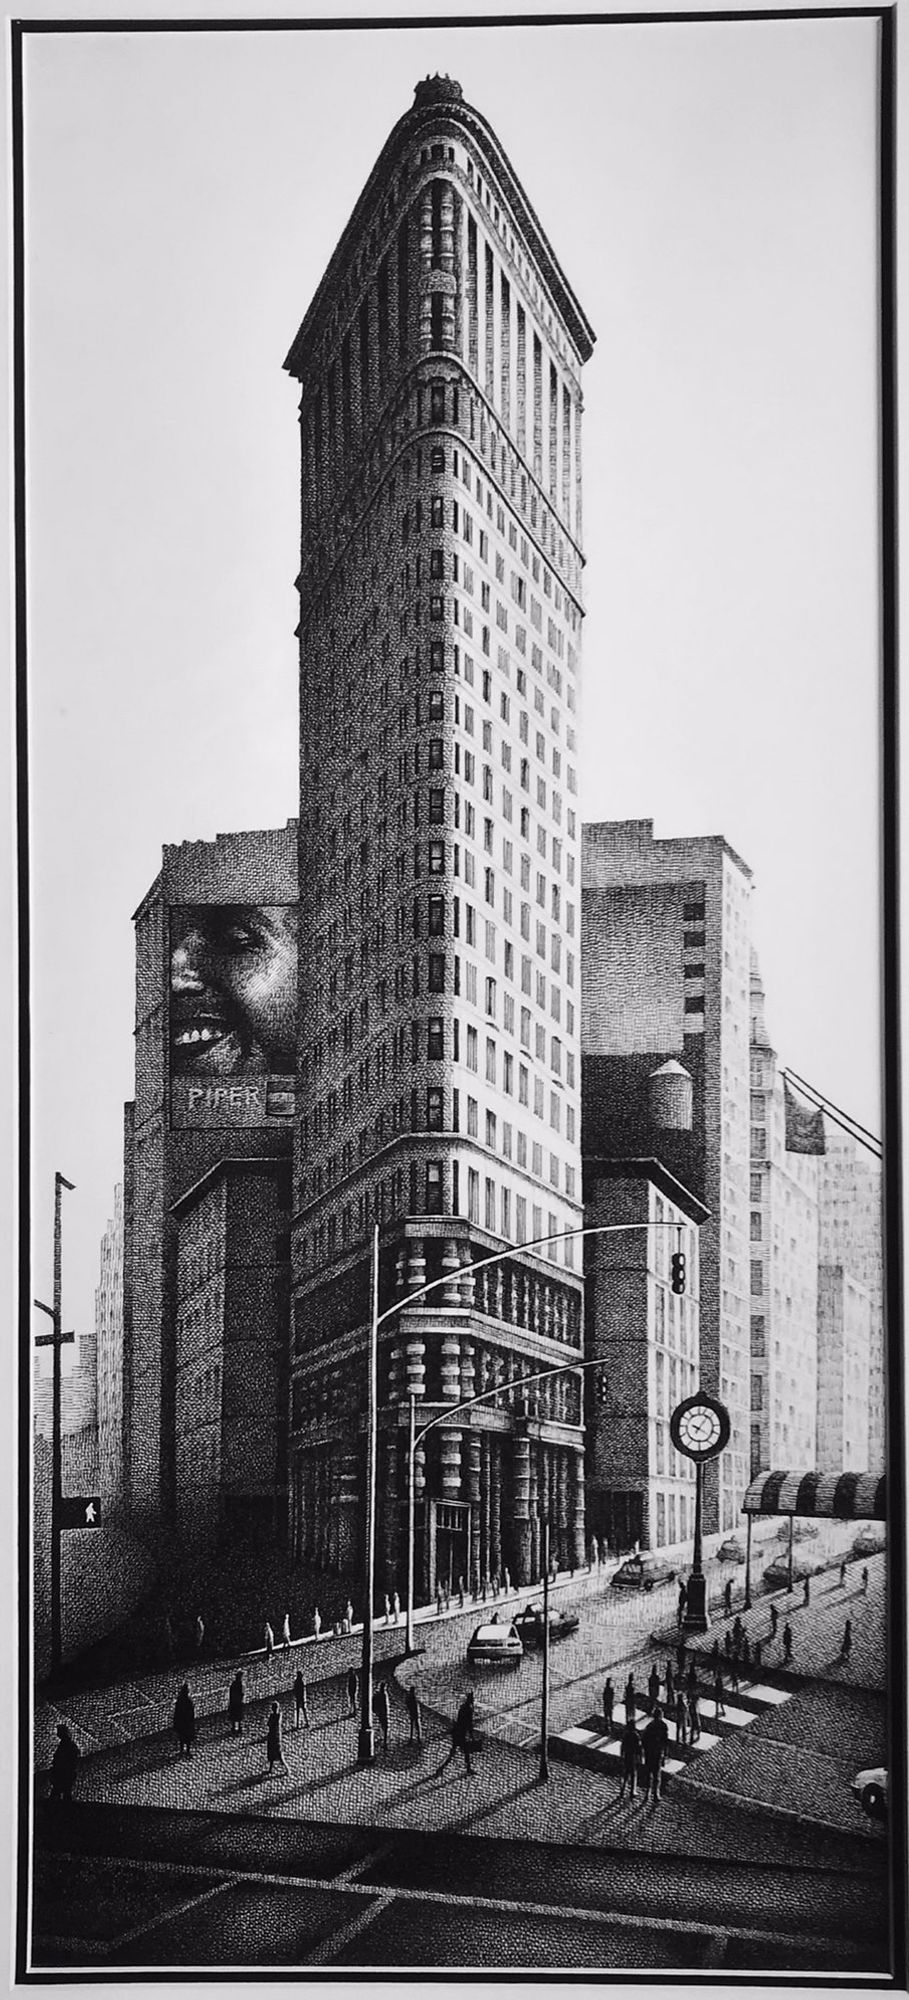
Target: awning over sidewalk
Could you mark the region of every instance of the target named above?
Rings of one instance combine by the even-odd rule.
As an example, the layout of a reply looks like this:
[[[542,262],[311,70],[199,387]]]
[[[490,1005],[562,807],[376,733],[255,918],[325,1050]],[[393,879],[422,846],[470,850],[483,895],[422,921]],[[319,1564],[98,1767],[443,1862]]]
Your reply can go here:
[[[741,1510],[746,1514],[853,1520],[887,1518],[885,1476],[866,1473],[823,1474],[816,1472],[774,1471],[761,1473],[748,1487]]]

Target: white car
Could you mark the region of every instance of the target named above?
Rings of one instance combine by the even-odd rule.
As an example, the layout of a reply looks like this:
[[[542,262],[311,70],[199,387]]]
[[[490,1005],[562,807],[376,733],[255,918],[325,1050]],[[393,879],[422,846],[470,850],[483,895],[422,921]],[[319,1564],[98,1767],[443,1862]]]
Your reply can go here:
[[[482,1664],[495,1666],[516,1667],[520,1664],[524,1656],[523,1644],[514,1623],[502,1623],[495,1620],[477,1627],[468,1643],[466,1651],[468,1664],[472,1666]]]
[[[876,1767],[859,1772],[852,1782],[851,1789],[854,1797],[868,1815],[875,1819],[885,1819],[887,1815],[889,1790],[888,1771],[886,1767]]]

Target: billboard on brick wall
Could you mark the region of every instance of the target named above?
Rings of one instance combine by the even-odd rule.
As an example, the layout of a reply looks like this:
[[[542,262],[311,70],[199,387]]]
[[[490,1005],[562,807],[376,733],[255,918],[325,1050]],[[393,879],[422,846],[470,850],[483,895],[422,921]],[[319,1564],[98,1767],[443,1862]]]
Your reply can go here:
[[[173,906],[170,915],[169,996],[169,1043],[171,1122],[176,1127],[255,1126],[280,1122],[293,1116],[297,1002],[298,910],[295,904],[204,904]]]

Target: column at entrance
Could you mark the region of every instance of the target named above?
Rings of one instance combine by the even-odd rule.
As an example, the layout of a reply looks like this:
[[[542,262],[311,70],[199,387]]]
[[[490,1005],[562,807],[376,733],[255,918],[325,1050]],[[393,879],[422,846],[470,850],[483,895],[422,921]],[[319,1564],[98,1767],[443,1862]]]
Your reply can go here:
[[[490,1475],[490,1526],[489,1565],[490,1575],[494,1579],[502,1570],[501,1519],[502,1487],[502,1448],[500,1438],[490,1440],[491,1452]]]
[[[512,1492],[513,1543],[516,1585],[521,1586],[530,1581],[531,1537],[530,1526],[530,1442],[526,1436],[515,1435],[513,1443]]]
[[[479,1593],[482,1555],[481,1546],[481,1439],[479,1433],[472,1430],[468,1433],[466,1442],[467,1460],[467,1497],[470,1509],[470,1564],[469,1587],[474,1597]]]
[[[586,1556],[586,1515],[583,1453],[579,1451],[572,1454],[573,1520],[572,1568],[583,1568]]]

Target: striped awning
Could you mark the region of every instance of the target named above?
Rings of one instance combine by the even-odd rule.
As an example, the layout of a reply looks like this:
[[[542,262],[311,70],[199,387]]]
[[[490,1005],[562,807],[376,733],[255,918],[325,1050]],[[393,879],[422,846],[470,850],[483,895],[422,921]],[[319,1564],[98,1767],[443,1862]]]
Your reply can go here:
[[[757,1515],[796,1516],[806,1518],[872,1519],[883,1520],[887,1519],[885,1475],[862,1473],[824,1474],[816,1472],[769,1471],[761,1474],[749,1485],[743,1503],[743,1513]]]

